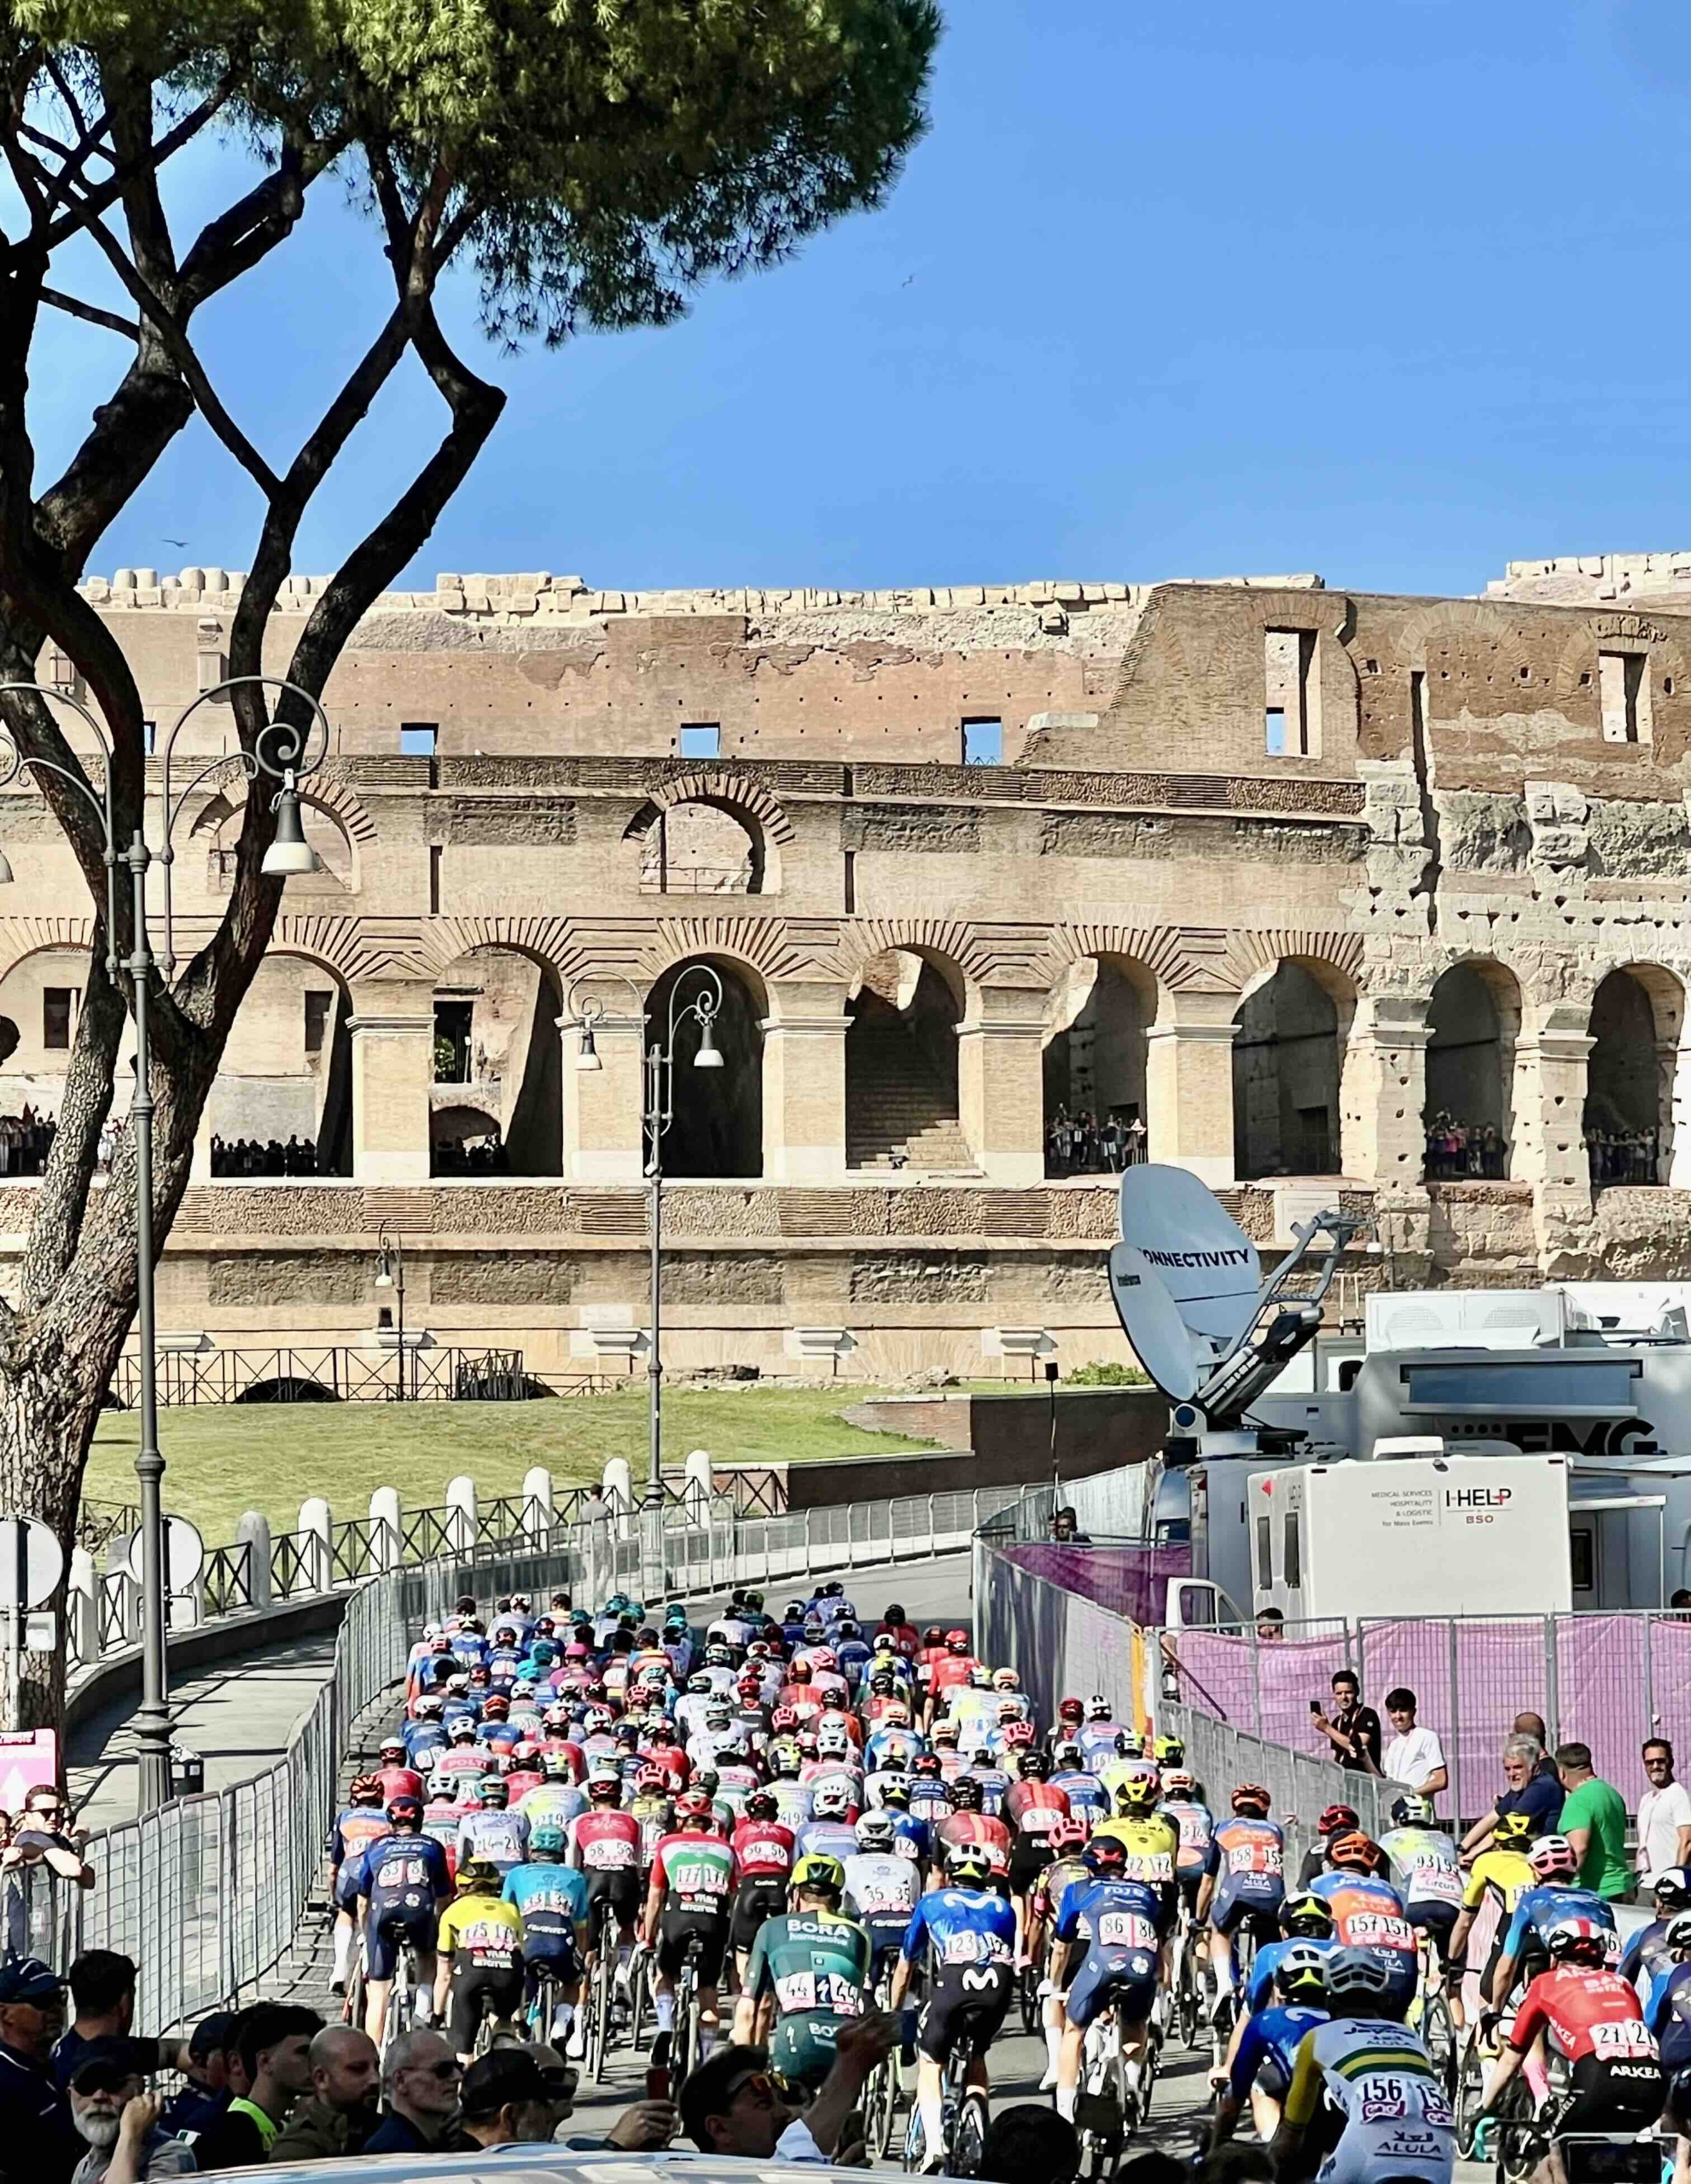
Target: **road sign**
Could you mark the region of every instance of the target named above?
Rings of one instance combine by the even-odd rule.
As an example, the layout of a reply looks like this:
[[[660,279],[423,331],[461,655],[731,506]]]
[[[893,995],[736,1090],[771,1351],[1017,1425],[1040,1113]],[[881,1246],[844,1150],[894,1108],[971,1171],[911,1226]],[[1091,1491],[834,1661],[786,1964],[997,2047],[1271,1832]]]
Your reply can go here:
[[[33,1519],[0,1518],[0,1611],[13,1612],[20,1606],[29,1609],[40,1607],[50,1598],[64,1573],[64,1555],[57,1538],[45,1525]],[[20,1575],[22,1600],[19,1597]]]
[[[196,1583],[203,1568],[205,1555],[203,1540],[196,1527],[186,1519],[172,1515],[165,1519],[165,1557],[167,1592],[177,1593],[187,1591]],[[143,1536],[139,1531],[130,1538],[126,1559],[129,1573],[137,1584],[142,1582]]]
[[[56,1651],[58,1643],[58,1618],[51,1612],[32,1613],[26,1615],[24,1644],[26,1651],[51,1653]]]

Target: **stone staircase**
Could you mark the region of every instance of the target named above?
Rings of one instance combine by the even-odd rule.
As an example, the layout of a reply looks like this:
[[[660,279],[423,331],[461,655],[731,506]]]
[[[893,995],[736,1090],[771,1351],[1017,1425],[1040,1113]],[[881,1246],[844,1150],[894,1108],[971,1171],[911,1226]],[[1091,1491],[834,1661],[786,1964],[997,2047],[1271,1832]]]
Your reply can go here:
[[[956,1093],[928,1061],[909,1028],[901,1020],[876,1012],[853,1026],[849,1050],[846,1132],[848,1168],[891,1172],[898,1164],[918,1170],[979,1173],[959,1124]]]

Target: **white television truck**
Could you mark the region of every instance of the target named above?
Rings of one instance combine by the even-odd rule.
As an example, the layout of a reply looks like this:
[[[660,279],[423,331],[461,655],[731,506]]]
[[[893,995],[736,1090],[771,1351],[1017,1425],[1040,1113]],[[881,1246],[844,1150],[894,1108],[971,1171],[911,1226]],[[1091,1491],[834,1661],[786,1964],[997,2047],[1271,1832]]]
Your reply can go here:
[[[1253,1611],[1277,1607],[1287,1622],[1396,1616],[1543,1615],[1572,1608],[1567,1467],[1560,1455],[1388,1456],[1378,1450],[1373,1461],[1347,1460],[1257,1472],[1247,1482]]]

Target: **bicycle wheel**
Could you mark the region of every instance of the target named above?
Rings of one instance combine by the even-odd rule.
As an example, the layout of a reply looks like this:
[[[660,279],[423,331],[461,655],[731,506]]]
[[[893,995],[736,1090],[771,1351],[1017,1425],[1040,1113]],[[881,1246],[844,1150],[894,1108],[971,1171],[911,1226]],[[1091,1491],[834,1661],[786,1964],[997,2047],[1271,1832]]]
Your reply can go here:
[[[646,2013],[650,2001],[649,1959],[642,1953],[632,1959],[630,1965],[627,1992],[630,2044],[636,2054],[642,2048]]]
[[[919,2108],[913,2104],[909,2118],[903,2150],[903,2166],[907,2172],[914,2172],[921,2167],[925,2158],[925,2136]]]
[[[1472,2159],[1473,2139],[1484,2094],[1484,2058],[1477,2040],[1470,2039],[1461,2057],[1453,2100],[1458,2152],[1462,2159]]]
[[[1434,1989],[1424,1998],[1420,2030],[1422,2041],[1436,2074],[1449,2097],[1454,2097],[1458,2065],[1458,2047],[1454,2024],[1447,1999],[1441,1990]]]
[[[951,2135],[951,2153],[945,2164],[948,2175],[968,2178],[979,2175],[987,2123],[987,2100],[977,2088],[966,2090],[959,2104]]]
[[[484,2055],[491,2052],[496,2031],[496,2019],[484,1998],[481,2014],[477,2026],[472,2049],[473,2059],[478,2059]]]
[[[1036,2036],[1040,2031],[1042,2024],[1039,1971],[1033,1963],[1023,1967],[1019,1978],[1018,1995],[1023,2031],[1026,2036]]]
[[[1188,1934],[1182,1948],[1175,1996],[1176,2018],[1183,2044],[1189,2051],[1199,2044],[1201,2004],[1194,1959],[1192,1937]]]
[[[596,1963],[590,1996],[586,2063],[589,2076],[595,2083],[601,2082],[604,2077],[610,2027],[613,1968],[601,1928],[598,1958]]]
[[[363,2030],[367,2013],[367,1978],[362,1946],[355,1959],[343,2006],[343,2023],[357,2029]]]

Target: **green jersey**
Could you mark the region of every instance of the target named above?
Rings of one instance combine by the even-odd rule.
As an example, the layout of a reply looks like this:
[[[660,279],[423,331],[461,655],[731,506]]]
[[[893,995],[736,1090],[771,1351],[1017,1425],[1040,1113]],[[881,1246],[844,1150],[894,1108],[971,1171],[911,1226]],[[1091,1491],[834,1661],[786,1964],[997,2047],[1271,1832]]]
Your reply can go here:
[[[833,2065],[834,2045],[841,2024],[862,2013],[870,1972],[871,1944],[865,1929],[848,1920],[823,1913],[771,1916],[759,1928],[747,1970],[746,1991],[757,2001],[773,1992],[778,2013],[770,2049],[773,2064],[784,2076],[817,2088]]]
[[[1611,1901],[1623,1898],[1630,1893],[1634,1877],[1627,1863],[1625,1846],[1626,1807],[1618,1791],[1595,1775],[1568,1793],[1561,1811],[1559,1832],[1565,1836],[1578,1829],[1589,1830],[1589,1839],[1577,1877],[1577,1885]]]

